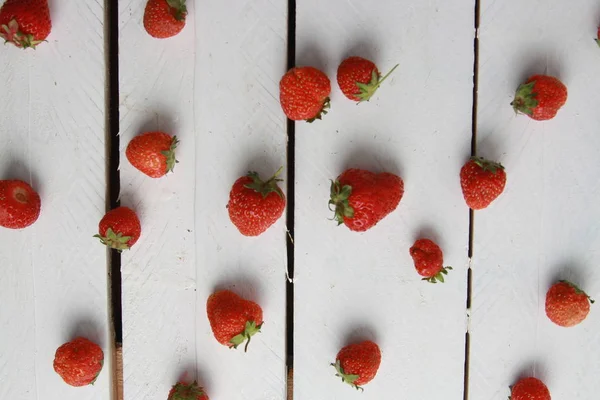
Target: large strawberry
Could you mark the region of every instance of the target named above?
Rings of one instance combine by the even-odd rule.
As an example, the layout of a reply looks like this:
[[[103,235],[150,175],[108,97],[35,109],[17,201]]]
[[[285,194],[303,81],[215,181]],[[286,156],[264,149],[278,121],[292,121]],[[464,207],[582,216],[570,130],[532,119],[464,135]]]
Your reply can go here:
[[[429,239],[418,239],[410,249],[409,252],[414,261],[415,267],[419,275],[424,276],[423,280],[425,280],[431,283],[444,282],[444,277],[452,267],[443,267],[443,253],[440,247],[434,242]]]
[[[233,292],[229,290],[222,290],[214,293],[208,298],[207,305],[207,313],[210,325],[214,335],[218,342],[231,348],[236,348],[245,342],[245,350],[246,352],[252,336],[259,332],[263,323],[263,313],[261,307],[254,302],[244,299]]]
[[[562,106],[566,103],[567,97],[567,88],[561,81],[554,77],[543,75],[535,75],[527,79],[525,83],[520,85],[517,90],[513,101],[511,104],[516,112],[525,114],[535,120],[548,120],[554,117]]]
[[[381,353],[377,344],[371,341],[364,341],[362,342],[349,345],[341,349],[337,355],[335,364],[330,364],[335,367],[337,372],[336,376],[340,377],[344,383],[346,383],[357,389],[364,390],[361,386],[368,383],[375,377],[381,362]]]
[[[25,182],[18,180],[0,180],[0,226],[13,229],[21,229],[31,225],[38,219],[41,207],[41,201],[39,196],[30,185]]]
[[[351,100],[360,102],[370,100],[383,81],[396,69],[398,65],[394,66],[385,76],[381,76],[376,66],[372,61],[359,57],[349,57],[340,64],[337,71],[337,78],[338,84],[344,95]]]
[[[96,344],[85,338],[79,337],[69,342],[64,344],[57,349],[53,365],[55,371],[69,385],[78,387],[93,384],[96,380],[102,369],[104,361],[104,355],[102,349]]]
[[[153,178],[158,178],[163,176],[169,172],[173,172],[176,163],[178,162],[175,157],[175,150],[179,142],[175,136],[171,136],[163,132],[147,132],[133,138],[128,145],[126,151],[126,157],[133,166],[145,174]]]
[[[282,78],[280,82],[280,102],[285,115],[292,120],[305,120],[312,123],[315,119],[321,119],[322,115],[326,114],[330,104],[329,97],[331,89],[330,79],[321,71],[312,67],[297,67],[289,70]]]
[[[594,302],[586,293],[574,284],[565,280],[561,280],[553,285],[548,291],[546,295],[545,308],[546,313],[549,319],[556,324],[563,327],[571,327],[579,324],[586,318],[590,310],[590,303],[593,304]]]
[[[515,385],[511,386],[511,396],[509,396],[509,400],[551,400],[550,392],[544,383],[539,379],[532,377],[527,377],[519,380]]]
[[[404,193],[403,182],[399,176],[385,172],[376,174],[362,169],[347,169],[336,180],[331,182],[329,208],[334,207],[335,214],[334,218],[340,226],[343,222],[351,231],[366,231],[375,225],[383,218],[396,209]]]
[[[169,393],[167,400],[209,400],[209,398],[206,394],[203,388],[198,385],[196,381],[192,382],[194,383],[187,384],[183,382],[179,382],[173,386]]]
[[[506,183],[506,174],[502,165],[498,163],[489,161],[480,157],[472,157],[462,168],[460,172],[460,179],[463,195],[467,204],[471,209],[476,210],[487,208],[503,191]]]
[[[48,37],[51,31],[51,22],[49,9],[47,0],[7,0],[0,9],[0,38],[21,48],[34,48]]]
[[[184,27],[187,14],[186,0],[149,0],[146,6],[143,21],[146,31],[152,36],[156,38],[167,38],[177,35]]]
[[[107,246],[120,251],[128,249],[136,243],[140,236],[141,232],[141,227],[139,219],[134,211],[127,207],[118,207],[106,213],[99,223],[99,234],[93,236],[100,239],[101,243]]]
[[[282,167],[268,181],[263,181],[256,172],[249,172],[248,175],[239,178],[234,184],[230,192],[229,201],[227,206],[230,219],[242,234],[246,236],[258,236],[266,230],[280,218],[285,208],[286,200],[285,196],[277,184],[282,180],[277,178],[283,167]]]

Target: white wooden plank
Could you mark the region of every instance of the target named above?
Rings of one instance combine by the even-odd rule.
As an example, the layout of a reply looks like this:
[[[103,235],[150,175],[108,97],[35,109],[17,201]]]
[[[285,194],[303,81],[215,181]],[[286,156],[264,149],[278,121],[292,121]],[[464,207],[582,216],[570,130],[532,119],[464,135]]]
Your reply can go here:
[[[296,124],[296,219],[295,399],[303,400],[318,398],[345,399],[356,395],[350,387],[341,383],[330,365],[341,347],[362,337],[376,340],[382,351],[382,363],[377,377],[365,387],[364,398],[377,399],[392,398],[396,392],[407,398],[434,399],[462,399],[464,353],[468,212],[461,195],[458,173],[469,152],[471,119],[473,51],[473,5],[463,1],[440,1],[368,2],[335,0],[325,3],[314,0],[299,0],[297,12],[297,65],[311,65],[322,69],[332,80],[331,110],[320,122]],[[344,226],[337,227],[327,206],[330,182],[349,166],[398,173],[404,179],[405,193],[398,209],[363,235],[351,232]],[[339,63],[350,54],[374,60],[383,74],[398,62],[399,68],[381,87],[370,103],[356,105],[341,94],[335,76]],[[421,281],[413,266],[409,248],[419,236],[428,236],[438,242],[444,251],[446,264],[454,267],[445,284],[434,285]]]
[[[52,30],[47,43],[40,44],[37,50],[22,50],[9,45],[3,46],[0,61],[0,79],[3,83],[3,100],[0,106],[0,179],[22,179],[30,183],[40,194],[42,201],[41,215],[35,224],[23,230],[16,231],[0,228],[0,263],[4,270],[0,277],[0,382],[0,399],[108,399],[111,364],[109,354],[106,250],[91,237],[96,231],[105,206],[104,97],[105,77],[103,24],[104,10],[102,1],[81,2],[51,2]],[[100,344],[105,353],[105,366],[94,386],[75,388],[66,385],[52,369],[55,350],[76,335],[83,335]]]
[[[595,306],[583,325],[569,329],[553,326],[544,313],[545,293],[554,280],[571,279],[594,297],[600,294],[600,277],[597,267],[600,257],[597,221],[600,216],[597,194],[599,190],[597,155],[600,145],[596,130],[600,121],[595,100],[600,89],[597,71],[600,53],[594,40],[600,9],[595,1],[585,0],[572,7],[564,1],[498,1],[484,0],[481,9],[478,126],[478,154],[501,161],[507,169],[507,185],[504,194],[488,209],[476,213],[475,226],[471,364],[470,398],[484,400],[505,399],[509,392],[508,387],[521,375],[533,375],[545,381],[553,398],[596,398],[600,387],[596,372],[600,369],[600,318]],[[509,104],[519,84],[535,72],[559,77],[568,87],[569,97],[565,106],[552,121],[538,122],[521,115],[516,117]]]

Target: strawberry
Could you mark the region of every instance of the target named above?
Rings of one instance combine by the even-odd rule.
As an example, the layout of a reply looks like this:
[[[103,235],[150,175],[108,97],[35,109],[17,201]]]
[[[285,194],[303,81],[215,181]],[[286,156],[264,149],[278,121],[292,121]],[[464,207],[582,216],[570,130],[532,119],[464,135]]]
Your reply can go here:
[[[152,37],[159,38],[168,38],[177,35],[184,27],[187,14],[186,0],[149,0],[145,8],[143,24],[146,30]]]
[[[234,184],[230,192],[229,201],[227,206],[230,219],[242,234],[246,236],[257,236],[264,232],[280,218],[283,213],[286,202],[285,196],[277,183],[282,180],[276,177],[282,172],[283,166],[268,180],[263,182],[256,172],[249,172],[248,175],[239,178]]]
[[[69,385],[78,387],[93,384],[96,380],[102,369],[104,360],[104,355],[102,349],[98,345],[83,337],[77,337],[71,341],[62,345],[57,349],[53,365],[55,371]]]
[[[323,114],[327,114],[330,105],[330,101],[329,97],[331,89],[330,80],[324,73],[317,69],[312,67],[297,67],[289,70],[282,78],[280,82],[280,102],[285,115],[290,119],[295,121],[304,120],[311,122],[317,119],[321,119]]]
[[[516,113],[522,113],[527,115],[534,120],[548,120],[553,118],[561,107],[566,103],[567,97],[567,88],[561,81],[554,77],[543,75],[533,75],[525,83],[520,85],[517,90],[512,105]]]
[[[546,313],[549,319],[556,324],[563,327],[571,327],[579,324],[586,318],[590,310],[590,303],[593,304],[594,300],[589,297],[586,293],[574,284],[565,280],[561,280],[553,285],[548,291],[546,295],[545,307]]]
[[[198,385],[196,381],[192,382],[194,383],[188,384],[179,382],[173,386],[169,393],[167,400],[209,400],[209,398],[206,394],[203,388]]]
[[[508,400],[551,400],[550,392],[544,383],[539,379],[532,377],[527,377],[519,380],[515,385],[511,386],[511,395]]]
[[[330,364],[335,367],[337,372],[336,376],[341,378],[343,382],[348,384],[357,389],[364,390],[361,386],[370,382],[375,377],[381,362],[381,353],[377,344],[371,341],[364,341],[362,342],[349,345],[341,349],[337,355],[335,364]]]
[[[25,182],[18,180],[0,180],[0,226],[13,229],[21,229],[31,225],[38,219],[41,207],[41,201],[39,196],[30,185]]]
[[[11,42],[16,46],[22,48],[34,48],[48,37],[51,31],[51,22],[49,9],[47,0],[7,0],[0,9],[0,38],[4,39],[6,43]]]
[[[175,157],[175,150],[179,142],[175,136],[173,137],[163,132],[147,132],[133,138],[128,145],[126,151],[126,157],[133,166],[150,177],[154,178],[158,178],[163,176],[169,172],[173,172],[174,166],[178,162]]]
[[[348,99],[360,102],[365,101],[369,101],[381,84],[399,65],[395,66],[382,78],[375,64],[369,60],[359,57],[349,57],[340,64],[337,71],[337,78],[338,84],[342,92]]]
[[[452,267],[443,267],[443,253],[439,246],[434,242],[428,239],[418,239],[410,249],[410,254],[413,259],[416,269],[419,275],[424,276],[423,280],[427,281],[431,283],[444,282],[444,277]]]
[[[118,207],[108,212],[101,220],[99,224],[99,234],[93,236],[100,239],[101,243],[112,248],[120,251],[128,249],[134,245],[140,237],[141,231],[141,227],[139,219],[134,211],[127,207]]]
[[[220,343],[231,348],[236,348],[246,341],[245,350],[246,352],[252,336],[260,332],[263,322],[263,313],[261,307],[253,301],[246,300],[229,290],[222,290],[214,293],[208,298],[207,305],[207,313],[211,328],[216,339]]]
[[[474,210],[484,209],[503,192],[506,182],[506,175],[504,168],[501,164],[489,161],[479,157],[472,157],[462,168],[460,172],[460,178],[463,195],[468,206]]]
[[[390,213],[396,209],[403,195],[404,190],[402,178],[387,172],[376,174],[369,171],[358,169],[347,169],[337,179],[331,182],[329,207],[335,206],[335,214],[334,218],[340,226],[343,222],[350,230],[359,232],[368,230]]]

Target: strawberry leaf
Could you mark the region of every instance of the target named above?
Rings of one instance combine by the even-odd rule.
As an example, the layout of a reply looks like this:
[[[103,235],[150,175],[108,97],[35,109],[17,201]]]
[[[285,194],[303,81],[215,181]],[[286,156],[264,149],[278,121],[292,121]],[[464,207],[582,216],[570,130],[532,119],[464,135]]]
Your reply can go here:
[[[316,120],[321,120],[323,115],[327,114],[330,107],[330,99],[328,96],[324,101],[321,110],[315,116],[311,118],[306,120],[308,123],[312,123]]]
[[[351,374],[346,374],[341,365],[341,363],[339,359],[335,363],[329,364],[334,367],[335,367],[336,371],[336,376],[341,378],[343,382],[348,384],[358,390],[364,391],[364,389],[356,384],[355,382],[359,379],[359,375]]]
[[[344,218],[354,218],[354,209],[349,204],[349,198],[352,193],[352,187],[349,185],[343,185],[343,187],[339,181],[331,181],[330,192],[330,199],[328,205],[329,209],[334,212],[334,220],[336,220],[339,226],[344,222]]]
[[[179,143],[179,141],[175,135],[172,139],[171,144],[169,150],[165,151],[163,151],[160,153],[166,157],[166,173],[173,172],[176,163],[179,163],[175,156],[175,150],[177,147]]]
[[[121,232],[115,233],[112,228],[108,228],[106,232],[106,236],[104,237],[98,234],[93,236],[99,239],[101,243],[111,248],[118,250],[119,252],[129,249],[128,241],[133,238],[130,236],[123,236]]]
[[[248,172],[247,176],[251,178],[252,182],[248,184],[244,185],[244,187],[255,191],[261,194],[263,198],[266,198],[270,193],[274,192],[282,198],[284,197],[282,192],[277,183],[283,181],[283,180],[277,177],[283,171],[283,166],[282,165],[268,181],[263,182],[257,172],[252,171]]]
[[[525,84],[521,84],[516,91],[514,100],[511,103],[516,114],[521,113],[529,115],[533,115],[533,109],[538,106],[537,93],[533,93],[533,89],[535,85],[535,81]]]
[[[356,83],[358,90],[354,95],[360,99],[358,103],[365,101],[369,101],[376,91],[381,85],[392,73],[398,66],[397,64],[383,77],[378,73],[376,68],[373,68],[370,82],[366,84],[365,83],[357,82]]]
[[[231,348],[237,349],[238,346],[245,342],[246,342],[245,349],[244,347],[244,352],[247,352],[248,347],[250,343],[251,337],[257,333],[260,333],[260,328],[261,330],[263,324],[258,325],[253,321],[246,321],[245,328],[243,332],[235,336],[230,340]]]

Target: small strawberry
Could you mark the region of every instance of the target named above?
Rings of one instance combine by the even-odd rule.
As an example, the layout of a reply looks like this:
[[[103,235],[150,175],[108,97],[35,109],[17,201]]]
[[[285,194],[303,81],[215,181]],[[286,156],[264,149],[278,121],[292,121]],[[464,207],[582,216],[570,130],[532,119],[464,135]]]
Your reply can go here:
[[[546,295],[545,307],[546,313],[549,319],[556,324],[563,327],[571,327],[579,324],[586,318],[590,310],[590,303],[593,304],[594,300],[590,298],[587,294],[574,284],[565,280],[561,280],[553,285],[548,291]]]
[[[511,396],[509,396],[509,400],[551,400],[550,392],[544,383],[539,379],[532,377],[527,377],[519,380],[515,385],[511,386]]]
[[[263,313],[261,307],[254,302],[242,298],[233,292],[228,290],[222,290],[214,293],[208,298],[207,305],[207,313],[210,325],[214,335],[218,342],[231,348],[236,348],[246,341],[245,350],[246,352],[252,336],[260,332],[263,322]]]
[[[21,229],[32,225],[39,217],[41,206],[41,201],[39,196],[30,185],[25,182],[18,180],[0,180],[0,226],[13,229]]]
[[[186,0],[149,0],[145,9],[143,22],[146,30],[152,37],[159,38],[168,38],[176,35],[184,28],[187,14]]]
[[[324,73],[317,69],[312,67],[297,67],[289,70],[282,78],[280,82],[280,102],[285,115],[290,119],[295,121],[304,120],[311,122],[317,119],[321,119],[323,114],[327,114],[330,105],[330,101],[329,97],[331,89],[330,80]]]
[[[337,372],[336,376],[341,378],[343,382],[348,384],[357,389],[364,390],[361,386],[370,382],[375,377],[381,362],[381,353],[377,344],[371,341],[364,341],[359,343],[349,345],[341,349],[337,355],[335,364],[330,364],[335,367]]]
[[[209,400],[209,398],[206,394],[203,388],[198,385],[196,381],[192,382],[194,383],[188,384],[179,382],[173,386],[169,393],[167,400]]]
[[[444,282],[444,277],[452,267],[443,267],[443,253],[439,246],[434,242],[428,239],[418,239],[410,249],[410,254],[413,259],[416,269],[419,275],[424,276],[423,280],[427,281],[431,283]]]
[[[468,206],[474,210],[484,209],[503,192],[506,182],[506,175],[504,168],[501,164],[489,161],[479,157],[472,157],[462,168],[460,172],[460,178],[463,195]]]
[[[0,38],[4,39],[6,43],[11,42],[16,46],[22,48],[34,48],[48,37],[51,31],[51,25],[50,14],[47,0],[7,0],[0,9]]]
[[[55,371],[67,384],[77,387],[93,384],[96,380],[102,369],[104,360],[104,355],[102,349],[96,344],[85,338],[79,337],[69,342],[64,344],[57,349],[53,365]]]
[[[164,132],[147,132],[133,138],[128,145],[126,151],[126,157],[133,166],[150,177],[154,178],[158,178],[163,176],[169,172],[173,172],[176,163],[178,162],[175,157],[175,150],[179,142],[175,136],[172,137]]]
[[[344,223],[350,230],[359,232],[368,230],[390,213],[396,209],[404,193],[403,182],[400,177],[387,172],[376,174],[369,171],[358,169],[347,169],[336,180],[331,182],[329,207],[335,206],[335,214],[334,219],[340,224]]]
[[[283,166],[268,180],[263,182],[256,172],[249,172],[248,175],[239,178],[234,184],[230,192],[229,201],[227,206],[230,219],[242,234],[246,236],[257,236],[264,232],[280,218],[285,208],[286,200],[285,196],[277,183],[282,180],[276,177],[282,172]]]
[[[134,245],[140,237],[141,231],[141,227],[139,219],[134,211],[127,207],[118,207],[108,212],[101,220],[99,224],[99,234],[93,236],[100,239],[101,243],[112,248],[120,251],[128,249]]]
[[[349,57],[340,64],[337,71],[337,79],[340,89],[347,98],[360,102],[365,101],[369,101],[381,84],[399,65],[394,66],[384,77],[381,76],[375,64],[369,60],[359,57]]]
[[[566,103],[567,97],[567,88],[561,81],[554,77],[543,75],[533,75],[525,83],[520,85],[517,90],[512,105],[516,113],[522,113],[527,115],[534,120],[548,120],[553,118],[561,107]]]

